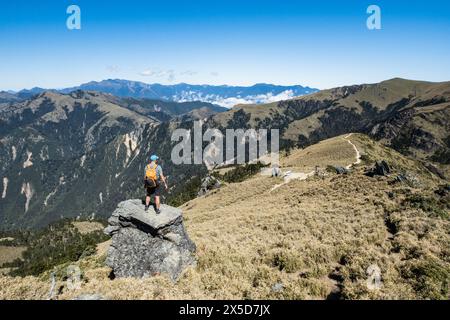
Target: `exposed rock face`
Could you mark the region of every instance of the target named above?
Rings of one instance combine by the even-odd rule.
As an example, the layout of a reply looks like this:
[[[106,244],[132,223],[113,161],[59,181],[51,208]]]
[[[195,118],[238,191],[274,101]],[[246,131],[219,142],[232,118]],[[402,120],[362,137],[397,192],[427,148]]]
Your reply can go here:
[[[346,174],[348,173],[348,169],[345,168],[341,166],[335,166],[333,167],[337,174]]]
[[[181,210],[165,205],[161,205],[161,213],[157,216],[152,207],[146,213],[141,200],[128,200],[120,203],[108,221],[109,225],[104,232],[112,236],[112,243],[108,251],[106,264],[113,269],[114,277],[146,277],[163,273],[168,275],[175,281],[186,267],[195,263],[193,254],[196,249],[195,245],[188,236],[184,227]]]
[[[405,173],[401,173],[395,176],[393,180],[389,182],[390,184],[397,183],[404,183],[411,187],[421,187],[421,184],[417,176],[407,172],[403,172]]]
[[[208,193],[209,191],[220,188],[221,186],[221,184],[219,180],[212,176],[206,176],[202,181],[202,183],[199,191],[198,194],[199,197],[204,195]]]
[[[439,169],[439,168],[432,164],[427,162],[425,162],[424,165],[430,172],[434,174],[440,178],[444,180],[447,180],[447,178],[444,172]]]
[[[373,168],[372,168],[368,171],[365,174],[370,177],[379,176],[386,176],[390,174],[392,170],[391,169],[389,165],[388,165],[386,161],[382,160],[383,161],[377,161],[374,166]]]

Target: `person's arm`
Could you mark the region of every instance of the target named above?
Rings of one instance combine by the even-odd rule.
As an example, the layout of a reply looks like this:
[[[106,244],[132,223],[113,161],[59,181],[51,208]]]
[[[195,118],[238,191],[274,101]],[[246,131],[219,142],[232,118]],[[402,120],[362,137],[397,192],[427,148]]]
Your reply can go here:
[[[162,174],[161,175],[161,179],[163,182],[165,186],[166,191],[168,188],[168,187],[165,176]]]
[[[166,191],[168,188],[168,187],[165,176],[164,175],[161,167],[159,167],[160,169],[160,177],[165,186]]]

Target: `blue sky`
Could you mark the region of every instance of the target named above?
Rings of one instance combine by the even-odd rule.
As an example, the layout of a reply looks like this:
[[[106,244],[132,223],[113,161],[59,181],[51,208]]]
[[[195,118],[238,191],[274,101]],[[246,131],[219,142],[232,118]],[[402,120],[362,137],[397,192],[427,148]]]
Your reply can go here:
[[[175,83],[249,85],[262,82],[280,84],[301,84],[321,89],[358,83],[370,83],[396,77],[436,81],[450,80],[450,0],[407,1],[361,0],[327,1],[237,0],[183,1],[128,0],[124,1],[62,0],[49,1],[39,0],[16,0],[2,3],[0,14],[0,90],[15,90],[37,86],[48,88],[68,87],[90,81],[117,78],[167,84]],[[81,8],[82,30],[67,30],[66,25],[66,8],[74,3]],[[382,30],[370,30],[366,28],[367,6],[375,4],[381,7]]]

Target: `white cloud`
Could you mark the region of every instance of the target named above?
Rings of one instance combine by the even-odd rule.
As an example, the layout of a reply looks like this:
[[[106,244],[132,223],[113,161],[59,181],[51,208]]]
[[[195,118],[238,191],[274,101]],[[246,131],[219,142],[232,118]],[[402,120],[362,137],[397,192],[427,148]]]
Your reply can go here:
[[[287,90],[275,95],[271,93],[241,97],[232,97],[224,98],[220,96],[216,95],[208,95],[204,96],[200,93],[191,91],[187,92],[183,92],[181,95],[172,97],[174,100],[180,102],[192,101],[197,100],[211,103],[219,105],[227,108],[231,108],[238,104],[260,104],[274,102],[291,99],[295,96],[292,90]]]
[[[139,73],[141,76],[152,76],[154,71],[147,69],[149,70],[145,70]]]

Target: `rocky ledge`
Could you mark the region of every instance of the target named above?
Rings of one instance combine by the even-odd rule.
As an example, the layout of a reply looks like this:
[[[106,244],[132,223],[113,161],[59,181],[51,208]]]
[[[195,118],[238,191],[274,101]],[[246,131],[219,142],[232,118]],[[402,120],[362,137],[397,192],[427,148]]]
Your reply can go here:
[[[167,274],[175,281],[179,276],[187,266],[195,264],[194,254],[196,247],[189,237],[184,227],[181,210],[165,205],[161,205],[161,213],[157,216],[152,206],[146,213],[141,200],[128,200],[120,203],[108,221],[109,225],[105,229],[105,233],[112,236],[112,243],[107,254],[106,264],[113,269],[114,277],[146,277],[161,274]]]

